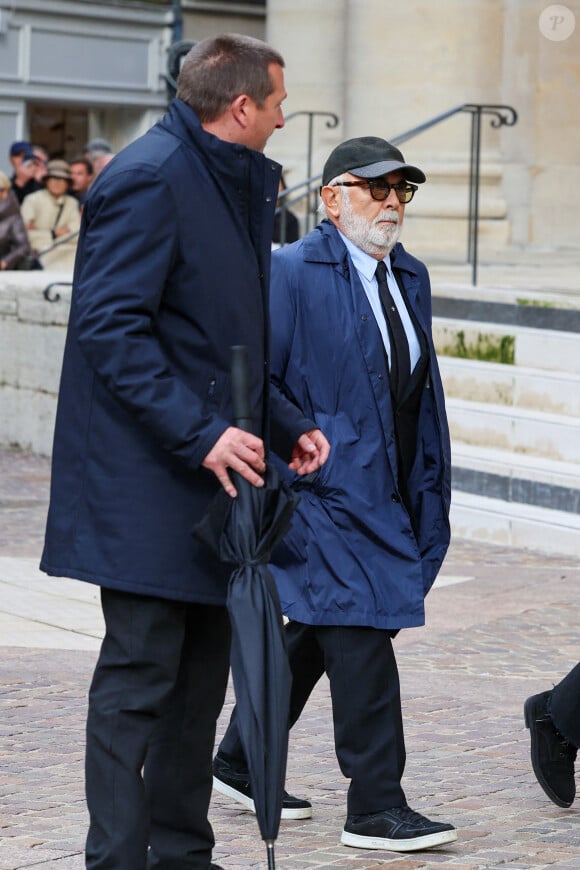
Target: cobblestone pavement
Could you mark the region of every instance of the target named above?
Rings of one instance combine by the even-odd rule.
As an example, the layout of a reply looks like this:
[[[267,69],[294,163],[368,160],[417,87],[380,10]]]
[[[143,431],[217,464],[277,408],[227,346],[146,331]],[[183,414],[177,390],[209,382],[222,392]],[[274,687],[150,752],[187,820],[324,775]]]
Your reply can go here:
[[[346,785],[334,757],[328,684],[321,682],[292,734],[287,789],[314,801],[314,819],[304,822],[283,822],[277,844],[277,866],[286,870],[324,868],[372,870],[389,865],[400,870],[441,867],[469,870],[477,868],[580,868],[580,804],[567,811],[552,805],[535,782],[529,763],[529,736],[523,724],[522,705],[527,695],[549,688],[580,659],[580,567],[569,560],[455,540],[443,569],[441,581],[428,598],[427,627],[402,633],[396,640],[401,675],[408,756],[404,785],[410,805],[434,818],[453,822],[459,830],[459,840],[447,848],[408,855],[345,848],[338,843],[345,812]],[[87,687],[95,657],[95,651],[5,646],[0,636],[0,870],[35,867],[56,870],[80,870],[87,818],[83,798],[83,735]],[[48,461],[17,452],[0,451],[0,556],[37,560],[40,552],[47,499]],[[229,870],[266,866],[254,816],[217,794],[210,810],[216,836],[215,860]],[[231,691],[219,725],[222,732],[232,704]],[[3,586],[0,575],[0,610]]]

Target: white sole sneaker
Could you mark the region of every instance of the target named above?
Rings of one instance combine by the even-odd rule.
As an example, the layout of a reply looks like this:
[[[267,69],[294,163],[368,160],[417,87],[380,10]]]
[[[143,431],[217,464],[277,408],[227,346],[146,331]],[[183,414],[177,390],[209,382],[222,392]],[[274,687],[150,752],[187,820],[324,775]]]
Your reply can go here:
[[[220,793],[233,799],[255,814],[255,804],[253,799],[243,794],[239,791],[213,776],[213,788]],[[312,817],[312,807],[297,807],[295,808],[281,808],[281,820],[297,820],[308,819]]]
[[[214,776],[213,779],[213,788],[220,793],[235,800],[255,814],[255,804],[253,799],[236,790]]]
[[[347,846],[365,849],[381,849],[398,852],[418,851],[446,844],[457,840],[457,830],[443,831],[410,839],[391,839],[353,834],[343,830],[341,837],[341,843]]]

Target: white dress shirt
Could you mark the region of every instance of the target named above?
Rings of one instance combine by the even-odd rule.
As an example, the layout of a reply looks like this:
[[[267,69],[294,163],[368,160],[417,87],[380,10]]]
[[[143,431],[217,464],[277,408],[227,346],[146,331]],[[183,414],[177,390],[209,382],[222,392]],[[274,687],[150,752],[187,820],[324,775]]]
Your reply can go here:
[[[391,362],[390,345],[388,330],[379,295],[378,283],[375,274],[378,261],[350,241],[343,233],[338,230],[356,269],[378,325],[387,354],[390,369]],[[387,280],[389,289],[400,316],[407,338],[409,345],[411,372],[413,371],[420,357],[420,347],[414,326],[391,268],[390,254],[384,260],[387,271]]]

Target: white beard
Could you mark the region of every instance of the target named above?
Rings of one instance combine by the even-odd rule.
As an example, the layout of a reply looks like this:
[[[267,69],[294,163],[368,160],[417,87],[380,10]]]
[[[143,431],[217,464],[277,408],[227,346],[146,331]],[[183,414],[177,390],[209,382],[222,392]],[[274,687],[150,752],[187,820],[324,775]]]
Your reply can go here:
[[[398,241],[401,231],[398,213],[392,210],[384,211],[374,219],[369,221],[363,216],[354,214],[347,189],[343,188],[342,195],[342,204],[339,228],[355,245],[370,255],[378,255],[382,258],[388,255]],[[388,223],[384,220],[393,221],[396,223]]]

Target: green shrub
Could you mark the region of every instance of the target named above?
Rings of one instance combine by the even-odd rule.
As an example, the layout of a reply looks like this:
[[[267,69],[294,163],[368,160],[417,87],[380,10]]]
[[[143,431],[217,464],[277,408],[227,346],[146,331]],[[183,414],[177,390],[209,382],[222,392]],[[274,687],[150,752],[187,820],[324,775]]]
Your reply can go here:
[[[525,298],[517,298],[517,304],[523,306],[535,307],[550,308],[556,308],[556,303],[551,301],[543,300],[536,300]]]
[[[465,332],[461,330],[455,334],[455,343],[444,347],[441,351],[442,355],[447,356],[513,365],[515,361],[515,336],[478,333],[476,340],[472,337],[466,339]]]

